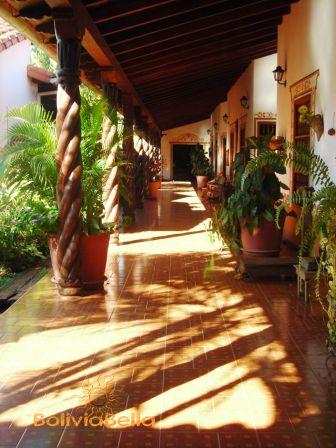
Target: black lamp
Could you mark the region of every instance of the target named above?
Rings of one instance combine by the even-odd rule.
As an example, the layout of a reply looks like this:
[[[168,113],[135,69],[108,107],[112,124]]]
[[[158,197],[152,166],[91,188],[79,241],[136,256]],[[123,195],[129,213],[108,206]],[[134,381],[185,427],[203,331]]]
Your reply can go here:
[[[229,118],[227,113],[226,112],[223,116],[223,121],[225,124],[228,123],[228,118]]]
[[[249,109],[248,100],[248,99],[245,95],[240,98],[240,102],[241,106],[245,109]]]
[[[272,72],[274,76],[274,79],[278,84],[286,86],[286,81],[282,81],[285,71],[281,66],[277,66]]]

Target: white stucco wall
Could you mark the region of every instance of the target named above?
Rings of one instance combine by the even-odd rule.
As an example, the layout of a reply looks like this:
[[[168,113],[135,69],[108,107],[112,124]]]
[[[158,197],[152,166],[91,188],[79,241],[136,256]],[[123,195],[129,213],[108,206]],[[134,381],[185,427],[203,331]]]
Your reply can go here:
[[[251,118],[253,111],[253,101],[252,101],[254,92],[253,91],[253,64],[250,64],[244,72],[237,80],[231,88],[228,93],[227,97],[229,120],[229,127],[238,120],[238,124],[243,121],[246,121],[246,135],[251,135],[253,132],[253,118]],[[249,109],[244,109],[240,103],[240,98],[245,95],[249,100]]]
[[[287,139],[291,139],[291,105],[290,86],[317,70],[321,71],[317,81],[317,86],[315,102],[315,112],[323,115],[325,132],[318,143],[315,135],[313,142],[316,153],[320,154],[329,166],[333,179],[336,180],[336,136],[330,136],[327,132],[329,128],[336,128],[336,84],[335,80],[336,66],[335,50],[336,28],[336,0],[301,0],[300,2],[292,4],[292,9],[290,14],[284,17],[283,22],[279,27],[278,40],[278,64],[287,69],[285,75],[287,83],[286,87],[278,86],[278,111],[277,134],[282,135]]]
[[[226,101],[221,103],[216,107],[211,115],[211,127],[213,135],[213,146],[215,149],[215,142],[217,141],[217,174],[222,172],[225,168],[223,165],[223,150],[224,152],[223,143],[223,138],[226,137],[227,139],[227,124],[223,122],[223,117],[226,113],[228,116],[228,105]],[[215,123],[217,123],[217,130],[215,130]]]
[[[253,115],[260,113],[258,112],[276,114],[277,110],[277,84],[274,80],[274,77],[272,72],[275,68],[277,64],[277,53],[257,59],[252,62],[253,66]],[[253,128],[251,132],[254,132]]]
[[[227,147],[231,147],[230,136],[230,132],[237,122],[238,140],[238,150],[240,146],[239,137],[240,127],[245,126],[246,138],[255,134],[255,119],[257,114],[270,114],[275,116],[277,111],[277,86],[272,73],[277,63],[277,55],[273,54],[253,61],[236,81],[227,94],[227,101],[219,104],[214,110],[211,116],[211,120],[212,132],[215,137],[217,133],[218,144],[217,165],[217,173],[223,172],[223,136],[227,135]],[[245,95],[249,101],[249,109],[244,109],[240,103],[240,98]],[[228,116],[228,124],[224,123],[222,117],[226,112]],[[218,123],[218,133],[214,128],[214,123]],[[225,172],[229,172],[228,166]]]
[[[4,144],[6,137],[7,123],[4,117],[8,110],[14,107],[18,107],[36,100],[37,89],[36,85],[32,84],[27,77],[27,66],[30,62],[30,42],[26,40],[15,45],[0,53],[0,148]]]
[[[172,170],[172,143],[193,143],[198,142],[204,145],[205,150],[208,151],[210,144],[210,137],[207,131],[210,129],[210,119],[205,120],[163,131],[163,136],[161,140],[162,164],[163,180],[171,180],[173,175]]]

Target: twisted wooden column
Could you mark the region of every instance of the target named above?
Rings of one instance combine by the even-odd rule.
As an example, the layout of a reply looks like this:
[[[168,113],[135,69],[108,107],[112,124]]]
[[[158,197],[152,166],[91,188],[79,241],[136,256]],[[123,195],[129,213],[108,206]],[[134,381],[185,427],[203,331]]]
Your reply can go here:
[[[139,126],[137,125],[135,130],[134,137],[134,147],[136,152],[135,165],[135,208],[143,208],[144,192],[144,156],[142,140],[142,135],[141,137],[142,132]]]
[[[150,130],[148,134],[149,145],[147,155],[148,153],[148,165],[147,178],[147,182],[149,182],[153,181],[153,177],[154,173],[153,168],[153,163],[155,155],[154,135],[152,131]]]
[[[148,189],[148,178],[150,165],[149,164],[149,145],[148,128],[146,124],[144,124],[144,131],[142,140],[142,144],[144,157],[144,188],[145,196],[146,196]]]
[[[81,47],[81,34],[73,17],[62,12],[61,18],[55,18],[55,25],[59,66],[57,74],[58,79],[56,124],[57,142],[56,162],[58,170],[57,191],[57,201],[59,209],[59,225],[57,259],[60,271],[59,292],[64,295],[77,295],[80,291],[80,255],[81,223],[80,214],[82,202],[81,176],[82,170],[82,161],[80,147],[81,134],[80,115],[79,71]]]
[[[117,244],[119,240],[118,226],[119,202],[119,198],[118,159],[119,146],[118,135],[118,120],[117,111],[119,91],[116,84],[105,82],[103,86],[104,95],[107,100],[107,110],[103,121],[102,138],[102,144],[106,159],[106,173],[103,180],[103,187],[102,196],[104,207],[104,214],[103,223],[115,223],[114,231],[110,239],[111,243]]]
[[[129,164],[126,168],[126,188],[129,195],[129,202],[124,204],[124,214],[133,218],[134,218],[135,202],[135,161],[134,138],[134,114],[133,101],[131,95],[124,93],[123,96],[123,104],[124,126],[125,137],[123,141],[123,148],[124,156],[126,160]]]

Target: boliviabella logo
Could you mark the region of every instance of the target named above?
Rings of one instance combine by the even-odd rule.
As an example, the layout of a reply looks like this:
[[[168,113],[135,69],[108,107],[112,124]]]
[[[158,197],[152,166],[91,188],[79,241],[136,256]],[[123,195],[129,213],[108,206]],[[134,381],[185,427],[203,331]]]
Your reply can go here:
[[[141,426],[150,427],[154,426],[155,422],[155,417],[142,416],[137,412],[128,413],[123,415],[120,410],[124,408],[123,404],[124,398],[128,395],[123,393],[122,389],[117,387],[118,383],[113,376],[106,377],[98,376],[97,378],[84,380],[82,386],[82,394],[80,398],[83,403],[77,410],[83,410],[83,415],[74,415],[70,412],[63,412],[57,415],[46,416],[41,413],[34,414],[34,426],[67,427],[71,426],[76,427],[82,426],[87,427],[95,427],[104,426],[108,428],[116,428],[137,427]]]
[[[63,413],[46,417],[40,413],[34,414],[34,427],[46,426],[53,427],[78,427],[82,426],[87,427],[100,427],[104,426],[108,428],[116,428],[137,427],[141,426],[149,427],[153,427],[155,423],[155,417],[142,417],[139,413],[135,412],[130,415],[119,415],[117,416],[112,414],[98,415],[90,415],[86,413],[84,415],[76,416],[73,415],[69,412]]]

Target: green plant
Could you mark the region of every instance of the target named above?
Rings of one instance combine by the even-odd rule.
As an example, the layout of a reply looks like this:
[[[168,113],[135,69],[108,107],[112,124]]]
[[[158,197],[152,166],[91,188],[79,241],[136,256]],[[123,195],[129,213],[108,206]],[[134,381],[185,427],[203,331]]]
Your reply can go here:
[[[0,288],[7,285],[9,283],[10,283],[14,275],[8,267],[0,264]]]
[[[309,124],[311,119],[312,118],[314,114],[308,110],[310,109],[305,105],[303,105],[298,108],[299,118],[299,122],[302,123]]]
[[[302,209],[298,222],[296,231],[300,232],[303,227],[304,233],[300,247],[300,253],[306,253],[312,256],[314,245],[319,244],[319,256],[317,260],[316,289],[316,296],[328,317],[328,332],[327,347],[330,353],[336,354],[336,184],[331,180],[328,167],[322,158],[313,152],[312,148],[303,152],[304,147],[299,147],[296,155],[293,145],[289,145],[291,155],[288,161],[295,163],[296,170],[309,176],[317,182],[315,189],[301,190],[292,192],[285,201],[277,207],[277,218],[285,206],[289,204],[301,205]],[[320,289],[326,279],[328,287],[326,294],[321,294]]]
[[[6,204],[1,204],[0,213],[0,263],[15,272],[19,271],[45,258],[48,253],[47,233],[54,232],[57,227],[58,213],[55,203],[50,206],[44,201],[26,196],[20,196],[19,198],[15,198]]]
[[[7,117],[10,123],[8,131],[8,143],[3,149],[0,156],[0,162],[2,162],[3,170],[2,176],[5,180],[8,187],[17,190],[17,194],[24,193],[29,193],[32,195],[37,195],[42,199],[48,201],[53,201],[56,195],[56,188],[57,172],[55,160],[56,137],[54,120],[51,113],[47,112],[42,106],[36,103],[32,103],[19,108],[15,108],[8,112]]]
[[[260,139],[253,137],[248,139],[246,149],[241,150],[236,156],[233,163],[233,167],[235,175],[235,188],[234,192],[228,199],[226,204],[222,204],[218,210],[214,212],[212,220],[212,231],[216,232],[222,242],[228,246],[234,252],[240,251],[240,226],[246,227],[252,235],[254,228],[259,227],[263,218],[269,221],[273,221],[276,214],[275,205],[282,197],[281,188],[289,188],[278,180],[277,174],[283,174],[287,171],[282,158],[275,156],[268,148],[270,138]],[[255,155],[251,156],[252,151]]]
[[[161,162],[161,156],[157,148],[156,149],[152,157],[149,161],[149,168],[148,166],[149,172],[149,180],[152,182],[159,181],[161,178],[161,171],[162,167]]]
[[[45,111],[43,107],[35,102],[12,110],[7,114],[11,124],[8,131],[8,143],[3,150],[0,159],[3,171],[2,176],[5,180],[8,187],[15,189],[20,196],[30,193],[32,197],[37,198],[50,204],[54,204],[56,195],[57,172],[55,160],[56,143],[55,122],[51,114]],[[106,104],[104,100],[95,93],[86,88],[81,88],[82,101],[81,112],[82,139],[81,146],[83,165],[82,178],[83,194],[82,223],[84,233],[89,234],[105,231],[115,223],[102,223],[103,208],[102,197],[102,182],[105,172],[106,158],[108,154],[104,153],[102,146],[102,129]],[[115,138],[122,142],[124,135],[117,112],[114,113],[113,120],[117,120],[117,132]],[[120,172],[120,194],[127,198],[127,190],[122,186],[127,174]],[[130,165],[123,159],[121,152],[114,163],[121,167]],[[114,141],[110,143],[110,148],[114,145]]]
[[[57,68],[57,65],[55,61],[51,59],[47,53],[40,48],[32,44],[31,47],[31,58],[32,64],[45,69],[51,72],[55,73]]]
[[[190,158],[191,164],[191,171],[193,175],[198,176],[207,176],[211,175],[211,168],[209,160],[206,155],[206,154],[202,145],[198,144],[197,143],[191,152]]]

